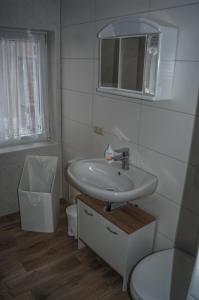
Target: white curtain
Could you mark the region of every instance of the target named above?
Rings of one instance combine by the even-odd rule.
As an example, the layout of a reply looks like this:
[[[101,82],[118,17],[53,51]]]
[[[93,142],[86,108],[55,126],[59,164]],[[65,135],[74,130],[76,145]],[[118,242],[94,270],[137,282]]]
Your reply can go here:
[[[41,39],[37,38],[33,35],[18,34],[15,32],[15,34],[3,32],[3,34],[0,33],[0,145],[14,144],[35,139],[46,136],[46,130],[44,114],[44,88],[42,68],[43,62],[41,61],[42,57],[42,46]]]

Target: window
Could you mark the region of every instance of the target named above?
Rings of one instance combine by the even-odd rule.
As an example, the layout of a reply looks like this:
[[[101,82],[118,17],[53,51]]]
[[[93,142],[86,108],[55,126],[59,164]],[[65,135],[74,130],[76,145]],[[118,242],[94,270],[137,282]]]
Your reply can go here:
[[[46,76],[47,72],[47,54],[46,33],[29,31],[0,30],[0,146],[14,145],[22,143],[45,140],[49,137],[48,113],[47,96],[47,80]]]

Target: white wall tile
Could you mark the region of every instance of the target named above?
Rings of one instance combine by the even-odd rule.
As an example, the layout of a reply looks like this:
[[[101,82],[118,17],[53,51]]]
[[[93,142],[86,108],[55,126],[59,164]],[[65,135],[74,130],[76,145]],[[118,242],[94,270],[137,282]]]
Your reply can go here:
[[[139,147],[139,155],[137,155],[137,165],[142,168],[150,172],[158,177],[158,184],[157,191],[163,195],[171,199],[180,205],[182,199],[186,175],[187,165],[183,163],[176,160],[143,147]]]
[[[11,0],[1,0],[0,19],[0,26],[7,27],[25,28],[30,29],[35,29],[52,30],[59,27],[60,23],[59,10],[60,12],[59,1],[49,0],[42,0],[44,1],[37,0],[31,1],[33,0],[21,0],[17,1]]]
[[[157,230],[171,240],[175,240],[176,231],[178,223],[178,221],[180,210],[180,206],[171,201],[164,197],[158,194],[154,194],[154,195],[148,197],[133,201],[133,203],[137,203],[140,207],[153,215],[157,218]]]
[[[197,3],[199,2],[198,0],[166,0],[168,1],[162,0],[151,0],[150,3],[150,8],[151,10],[156,9],[160,9],[165,8],[178,6],[183,5]]]
[[[62,58],[92,58],[94,57],[95,37],[95,23],[86,23],[84,24],[76,25],[65,27],[62,30]]]
[[[198,98],[199,76],[199,62],[187,62],[177,61],[176,63],[175,70],[173,88],[173,98],[170,102],[172,110],[173,108],[175,109],[186,113],[195,114],[198,103]]]
[[[154,251],[159,251],[173,248],[174,246],[174,241],[171,240],[166,237],[160,233],[157,232],[155,240]]]
[[[155,18],[156,18],[174,25],[178,28],[178,39],[176,59],[179,60],[199,60],[199,17],[198,19],[199,11],[199,3],[198,5],[194,5],[178,7],[160,11],[153,12],[148,15]]]
[[[77,91],[90,93],[92,92],[93,82],[93,61],[91,60],[80,60],[82,59],[76,60],[69,60],[63,59],[62,62],[62,88],[63,88],[69,89]]]
[[[169,12],[174,20],[176,21],[178,28],[180,28],[179,33],[179,37],[177,51],[176,59],[181,60],[199,60],[199,17],[198,19],[199,13],[199,5],[195,5],[191,6],[185,7],[178,9],[173,9],[173,11]]]
[[[127,14],[140,12],[147,11],[149,8],[149,0],[122,0],[124,1],[116,0],[108,0],[110,1],[102,0],[96,0],[96,19],[98,20],[104,18],[116,16],[119,16]]]
[[[92,95],[81,93],[63,89],[62,92],[62,112],[63,116],[68,118],[74,120],[87,124],[91,125],[92,111]]]
[[[94,94],[98,93],[97,90],[98,86],[98,82],[99,76],[98,78],[99,70],[98,72],[99,68],[99,62],[96,58],[94,61],[94,70],[93,85],[93,92]]]
[[[82,1],[76,0],[70,1],[72,0],[62,0],[61,3],[61,18],[62,26],[65,26],[71,24],[75,24],[82,23],[95,20],[94,19],[95,11],[95,5],[94,0],[86,0]]]
[[[198,97],[199,75],[199,62],[183,61],[176,61],[175,67],[175,71],[174,75],[172,99],[171,100],[161,101],[148,102],[147,104],[152,106],[169,109],[178,111],[190,114],[195,114],[198,104]]]
[[[177,112],[165,110],[154,108],[147,106],[143,106],[142,109],[141,117],[140,144],[155,150],[161,153],[165,154],[183,161],[188,161],[190,148],[191,143],[194,120],[194,116],[184,114]]]
[[[84,158],[83,154],[80,154],[78,150],[77,152],[75,148],[75,150],[68,146],[68,144],[64,141],[63,140],[62,147],[63,154],[62,160],[63,168],[64,168],[68,166],[68,162],[75,159],[82,159]],[[66,188],[67,190],[67,187]]]
[[[117,133],[119,129],[130,141],[137,143],[138,137],[138,133],[140,114],[140,105],[135,103],[127,102],[120,101],[114,100],[110,98],[98,96],[94,96],[93,119],[93,124],[102,127],[109,132],[113,134]]]
[[[88,158],[91,156],[92,148],[92,128],[87,125],[81,124],[75,121],[69,120],[65,118],[63,118],[63,133],[62,133],[64,144],[64,149],[66,149],[70,153],[73,158]]]
[[[14,199],[18,199],[18,194],[17,194],[19,182],[20,180],[22,169],[19,162],[17,163],[19,164],[13,163],[6,163],[5,165],[1,163],[0,176],[0,200],[1,198],[0,205],[0,216],[1,216],[12,213],[18,210],[18,203],[19,202]],[[10,180],[10,178],[12,180],[12,184]]]

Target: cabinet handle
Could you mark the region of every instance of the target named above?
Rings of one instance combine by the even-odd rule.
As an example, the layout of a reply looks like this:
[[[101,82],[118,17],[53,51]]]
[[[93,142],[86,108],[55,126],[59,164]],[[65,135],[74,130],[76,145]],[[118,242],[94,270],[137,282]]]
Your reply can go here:
[[[107,226],[106,229],[110,232],[115,235],[119,235],[118,234],[117,232],[110,229],[111,228]]]
[[[85,208],[84,211],[87,215],[92,216],[93,216],[93,214],[88,212]]]

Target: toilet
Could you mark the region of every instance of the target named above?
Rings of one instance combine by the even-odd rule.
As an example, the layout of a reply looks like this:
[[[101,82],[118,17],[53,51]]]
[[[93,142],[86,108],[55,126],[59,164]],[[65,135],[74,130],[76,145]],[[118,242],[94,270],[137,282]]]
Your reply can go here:
[[[146,257],[138,263],[132,272],[129,279],[129,293],[133,300],[181,300],[186,299],[187,291],[189,287],[194,261],[193,257],[179,250],[175,249],[170,249],[168,250],[160,251],[150,255]]]

